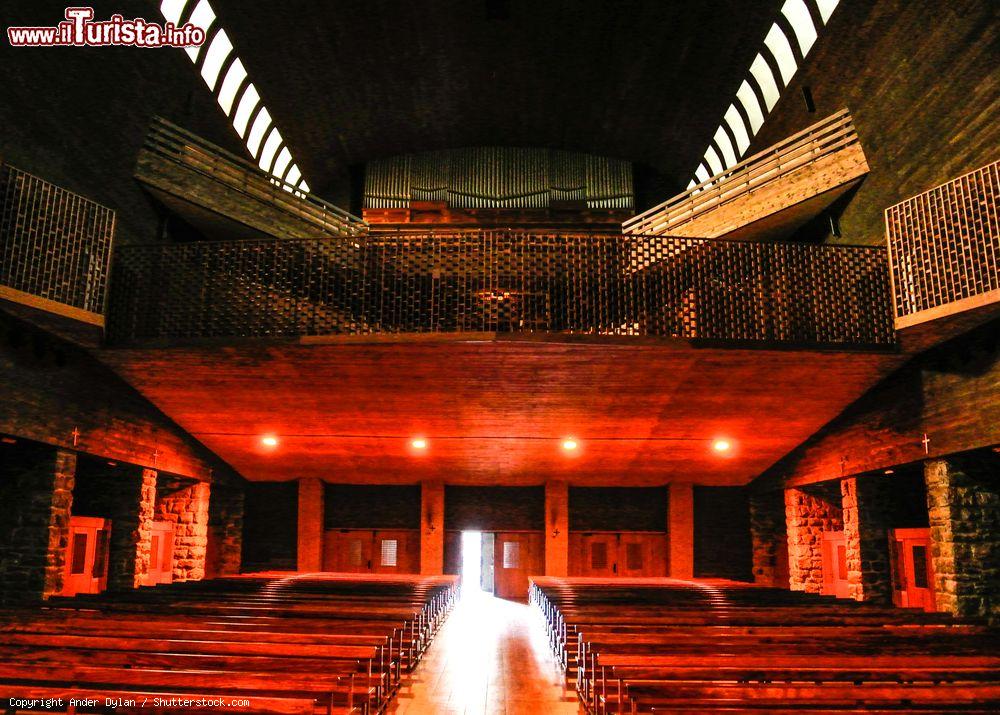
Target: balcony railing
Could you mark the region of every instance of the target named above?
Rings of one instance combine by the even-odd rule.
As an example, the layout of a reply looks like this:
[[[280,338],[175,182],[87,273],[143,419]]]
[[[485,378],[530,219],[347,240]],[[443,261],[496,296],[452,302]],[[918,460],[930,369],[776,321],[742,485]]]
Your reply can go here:
[[[995,162],[886,209],[886,222],[895,316],[899,329],[930,319],[1000,301],[1000,217],[997,206],[1000,195],[1000,162]]]
[[[701,225],[694,227],[694,235],[712,237],[719,236],[772,213],[860,178],[868,169],[850,113],[845,109],[741,162],[624,223],[623,232],[650,235],[691,235],[688,225],[712,212],[738,203],[753,193],[759,196],[770,187],[784,189],[771,201],[755,200],[750,208],[735,209],[724,220],[714,221],[711,232]],[[790,180],[811,167],[828,169],[812,177],[805,177],[794,187],[784,187]],[[828,163],[837,163],[837,171],[829,171]]]
[[[83,197],[8,165],[0,165],[0,297],[96,323],[104,312],[109,265],[115,228],[115,212]]]
[[[220,188],[239,193],[243,211],[250,210],[246,198],[305,223],[309,235],[352,235],[367,229],[367,222],[311,194],[306,193],[262,170],[252,163],[160,117],[154,117],[140,156],[138,178],[168,191],[178,182],[182,191],[181,198],[192,201],[212,201],[212,196],[191,195],[189,184],[180,177],[167,176],[151,167],[151,160],[165,160],[187,171],[195,172],[211,181]],[[167,178],[169,185],[157,185]]]
[[[491,231],[450,235],[375,235],[335,240],[234,241],[122,247],[117,250],[109,320],[109,338],[118,344],[207,338],[316,336],[407,333],[534,333],[656,337],[861,348],[893,345],[885,251],[877,249],[642,236],[642,247],[652,264],[639,272],[631,268],[635,236],[560,235]]]

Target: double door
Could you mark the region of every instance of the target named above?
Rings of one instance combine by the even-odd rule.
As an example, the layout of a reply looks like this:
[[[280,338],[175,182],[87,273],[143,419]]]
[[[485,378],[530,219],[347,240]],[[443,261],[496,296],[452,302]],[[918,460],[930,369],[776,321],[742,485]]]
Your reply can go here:
[[[821,592],[825,595],[830,595],[840,598],[849,598],[847,558],[846,553],[846,537],[844,531],[830,531],[823,533],[823,539],[821,548],[823,584]]]
[[[601,577],[661,577],[667,575],[667,535],[662,533],[636,532],[571,532],[569,539],[570,555],[569,570],[570,576]]]
[[[418,530],[353,530],[327,530],[324,539],[323,570],[345,573],[420,573],[420,535]]]
[[[889,533],[889,542],[893,584],[893,603],[900,607],[922,608],[927,611],[935,611],[934,582],[933,564],[930,555],[930,543],[929,528],[910,528],[908,529],[892,529]]]
[[[528,595],[530,576],[544,575],[544,538],[541,532],[526,532],[497,532],[493,535],[493,562],[492,569],[494,592],[496,597],[509,599],[526,599]]]
[[[104,591],[107,586],[108,564],[108,552],[110,543],[111,521],[105,518],[72,516],[69,525],[69,537],[61,595],[68,596],[79,594],[95,594]]]

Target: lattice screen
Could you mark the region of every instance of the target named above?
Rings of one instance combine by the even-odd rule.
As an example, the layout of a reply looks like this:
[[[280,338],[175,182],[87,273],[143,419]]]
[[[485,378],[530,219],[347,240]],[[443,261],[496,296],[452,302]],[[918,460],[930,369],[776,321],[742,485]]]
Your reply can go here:
[[[117,341],[238,336],[282,336],[422,332],[543,332],[845,345],[887,345],[893,343],[885,252],[880,249],[718,241],[685,238],[539,234],[510,231],[488,231],[463,234],[369,236],[338,240],[239,241],[123,247],[117,252],[110,317],[111,337]]]

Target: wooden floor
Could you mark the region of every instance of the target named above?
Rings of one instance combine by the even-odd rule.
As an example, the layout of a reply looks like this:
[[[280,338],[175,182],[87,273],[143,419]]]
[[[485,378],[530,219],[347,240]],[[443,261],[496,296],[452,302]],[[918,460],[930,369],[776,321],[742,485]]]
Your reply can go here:
[[[525,604],[502,600],[480,592],[463,595],[408,682],[406,678],[395,702],[388,712],[392,715],[575,715],[579,712],[578,700],[573,690],[564,686],[565,681],[548,646],[542,619],[538,612]]]

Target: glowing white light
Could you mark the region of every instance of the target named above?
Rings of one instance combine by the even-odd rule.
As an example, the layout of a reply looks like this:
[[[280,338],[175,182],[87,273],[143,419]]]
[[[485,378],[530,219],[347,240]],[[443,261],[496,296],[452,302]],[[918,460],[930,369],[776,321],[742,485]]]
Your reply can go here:
[[[713,176],[722,173],[723,169],[721,161],[713,147],[710,146],[705,153],[704,157],[708,164]]]
[[[724,116],[724,120],[728,124],[736,142],[737,153],[740,157],[749,146],[749,137],[742,117],[734,104],[731,103]]]
[[[178,25],[184,9],[187,3],[187,0],[163,0],[160,6],[160,10],[166,21]]]
[[[762,125],[764,120],[763,113],[756,95],[748,81],[744,80],[737,92],[737,97],[745,109],[750,125],[750,134],[755,135]]]
[[[249,120],[259,103],[259,95],[251,81],[247,87],[243,94],[233,119],[233,123],[234,127],[241,138],[245,137]]]
[[[770,50],[777,62],[783,83],[787,86],[797,69],[797,65],[790,45],[786,36],[779,26],[775,22],[765,38],[765,44]]]
[[[839,0],[817,0],[817,5],[819,9],[822,21],[826,24],[839,3]]]
[[[228,117],[231,113],[233,104],[237,92],[247,76],[246,70],[239,58],[236,58],[228,69],[217,97],[217,101]]]
[[[772,72],[761,54],[759,52],[751,65],[750,71],[761,90],[764,98],[766,108],[769,113],[779,98],[780,94]]]
[[[720,125],[712,139],[722,152],[723,158],[725,162],[725,168],[727,169],[736,163],[736,158],[731,141],[722,126]]]
[[[273,127],[267,139],[264,143],[259,160],[259,165],[261,169],[269,172],[273,163],[275,155],[282,143],[282,139],[280,133],[275,126]]]
[[[291,160],[291,155],[287,147],[282,147],[282,148],[275,161],[272,171],[273,175],[279,178],[282,178]]]
[[[232,51],[233,47],[225,31],[221,28],[215,35],[207,51],[201,70],[201,74],[210,90],[214,90],[222,66]]]
[[[810,14],[803,0],[786,0],[780,12],[786,17],[794,32],[803,58],[806,56],[817,38],[817,33]]]
[[[205,30],[207,37],[207,31],[214,21],[216,16],[209,3],[208,0],[201,0],[192,13],[188,23]],[[193,63],[196,61],[201,50],[201,46],[183,48]]]
[[[252,126],[246,141],[246,145],[251,154],[256,158],[259,154],[259,150],[265,134],[271,125],[271,119],[267,109],[262,107],[259,112]]]

